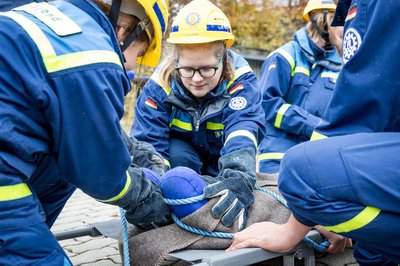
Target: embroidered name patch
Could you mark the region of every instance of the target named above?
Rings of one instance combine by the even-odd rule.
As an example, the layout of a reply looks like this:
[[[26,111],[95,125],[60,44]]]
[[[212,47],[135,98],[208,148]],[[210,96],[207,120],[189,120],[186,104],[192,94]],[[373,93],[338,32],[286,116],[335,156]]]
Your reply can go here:
[[[247,104],[247,100],[243,97],[235,97],[230,100],[229,107],[234,110],[240,110],[245,108]]]
[[[66,36],[82,32],[81,28],[73,21],[68,17],[61,12],[55,7],[46,3],[31,3],[14,9],[16,10],[20,10],[30,14],[34,16],[45,24],[59,36]]]
[[[354,56],[360,47],[362,43],[362,40],[360,35],[357,30],[353,28],[348,28],[350,29],[347,29],[344,36],[343,45],[343,62],[346,63]]]

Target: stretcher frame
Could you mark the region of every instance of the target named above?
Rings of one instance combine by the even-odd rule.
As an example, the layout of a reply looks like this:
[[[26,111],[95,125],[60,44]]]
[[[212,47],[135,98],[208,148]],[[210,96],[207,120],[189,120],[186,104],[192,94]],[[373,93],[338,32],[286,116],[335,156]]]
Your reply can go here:
[[[223,266],[227,265],[234,266],[249,265],[266,261],[280,257],[283,257],[283,266],[295,266],[295,259],[299,259],[304,260],[304,266],[315,266],[315,258],[314,249],[303,242],[301,242],[291,251],[287,253],[275,253],[264,250],[260,248],[246,248],[227,253],[223,250],[201,249],[187,249],[173,252],[168,255],[170,259],[179,259],[193,264],[199,266]],[[60,232],[54,234],[58,241],[85,236],[95,237],[102,236],[118,240],[122,228],[120,220],[111,220],[109,221],[96,223],[86,227]],[[307,237],[318,243],[322,241],[322,237],[318,231],[313,230],[308,233]]]

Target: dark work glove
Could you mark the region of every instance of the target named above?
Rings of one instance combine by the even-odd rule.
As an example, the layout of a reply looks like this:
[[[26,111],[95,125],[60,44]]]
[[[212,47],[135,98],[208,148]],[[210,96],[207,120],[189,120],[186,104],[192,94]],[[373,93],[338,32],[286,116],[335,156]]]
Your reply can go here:
[[[122,136],[132,158],[132,163],[137,167],[141,167],[150,169],[161,175],[163,175],[165,171],[165,166],[164,161],[161,155],[156,151],[152,145],[144,141],[140,141],[135,138],[127,136],[125,132],[123,132]]]
[[[126,216],[128,222],[134,225],[142,227],[148,230],[154,228],[165,225],[170,224],[170,209],[166,204],[158,187],[151,180],[147,178],[142,170],[131,166],[128,170],[132,182],[126,194],[120,199],[110,203],[116,205],[126,210],[125,216]]]
[[[221,223],[228,227],[232,225],[237,218],[238,220],[238,229],[241,230],[245,227],[251,207],[254,202],[253,190],[256,182],[255,165],[255,151],[252,149],[241,149],[220,157],[219,161],[220,173],[217,177],[220,181],[205,187],[203,194],[207,198],[221,196],[220,200],[216,203],[212,209],[212,215],[216,218],[221,218]]]

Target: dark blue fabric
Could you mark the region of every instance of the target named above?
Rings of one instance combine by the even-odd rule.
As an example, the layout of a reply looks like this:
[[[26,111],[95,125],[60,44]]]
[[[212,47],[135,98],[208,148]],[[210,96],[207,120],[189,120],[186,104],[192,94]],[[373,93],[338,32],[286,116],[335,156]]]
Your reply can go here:
[[[238,136],[225,143],[226,138],[234,131],[245,130],[252,134],[259,143],[263,139],[264,133],[264,113],[261,107],[261,95],[256,85],[256,75],[250,71],[244,73],[228,86],[228,81],[224,80],[199,102],[194,101],[187,89],[174,78],[171,82],[171,86],[161,86],[158,76],[160,67],[146,84],[138,99],[135,109],[135,119],[131,129],[131,136],[149,143],[167,160],[171,160],[180,154],[172,154],[169,146],[171,138],[181,139],[191,144],[199,154],[203,153],[213,158],[218,158],[222,155],[244,148],[253,147],[256,151],[256,146],[251,138],[244,136]],[[249,67],[247,62],[244,58],[232,51],[228,51],[228,55],[232,61],[235,69],[245,69]],[[236,110],[229,107],[229,102],[239,96],[247,102],[242,109]],[[174,119],[185,123],[186,128],[177,126],[173,123]],[[243,89],[236,90],[231,95],[228,91],[238,85],[243,85]],[[223,128],[210,128],[209,123],[223,125]],[[157,107],[147,105],[148,101],[155,103]]]
[[[184,166],[192,169],[199,174],[206,175],[215,176],[219,173],[218,166],[218,162],[219,156],[211,156],[206,153],[205,149],[201,150],[196,150],[189,142],[179,139],[175,138],[171,138],[169,144],[169,153],[175,155],[170,158],[170,164],[172,168],[179,166]]]
[[[49,228],[53,223],[76,186],[95,198],[106,199],[119,195],[126,183],[126,171],[130,163],[130,156],[121,138],[121,130],[119,121],[123,114],[124,96],[130,89],[130,83],[123,68],[117,64],[107,63],[90,64],[50,73],[45,66],[37,45],[19,24],[8,17],[0,15],[0,42],[2,46],[0,56],[0,186],[27,183],[33,194],[23,198],[0,202],[0,252],[14,250],[32,261],[17,263],[13,265],[31,265],[53,252],[61,249],[54,238],[50,241],[51,235]],[[37,25],[49,41],[57,56],[93,50],[102,50],[114,53],[122,59],[118,45],[113,32],[104,14],[91,2],[79,1],[82,5],[87,5],[86,12],[64,1],[52,1],[50,4],[56,7],[82,29],[82,33],[65,36],[59,36],[37,18],[22,11],[15,11]],[[60,256],[51,257],[51,265],[62,265],[64,254]],[[0,260],[5,257],[0,255]]]
[[[29,181],[32,189],[40,202],[42,208],[46,217],[46,223],[50,229],[51,227],[62,210],[67,201],[77,187],[67,182],[60,174],[56,166],[55,158],[50,156],[45,156],[37,161],[38,166],[37,169],[33,174]]]
[[[8,11],[16,7],[27,4],[33,2],[43,2],[43,0],[1,0],[0,3],[0,12],[3,12]]]
[[[400,131],[400,82],[400,76],[398,72],[400,68],[400,42],[398,42],[398,31],[400,24],[400,17],[397,12],[400,8],[400,1],[354,0],[351,5],[357,5],[357,11],[356,16],[345,23],[343,54],[348,60],[340,74],[336,84],[336,89],[322,123],[315,131],[327,136],[334,136],[362,132],[396,132]],[[376,37],[379,31],[379,38]]]
[[[28,226],[23,226],[17,229],[9,229],[1,232],[0,237],[0,265],[5,266],[26,266],[30,265],[51,266],[57,265],[58,266],[71,266],[72,264],[63,250],[45,223],[39,223],[39,224]]]
[[[263,154],[272,153],[284,154],[289,148],[301,142],[309,140],[314,129],[321,120],[334,90],[336,79],[342,65],[341,60],[336,48],[332,48],[324,50],[315,45],[308,36],[306,31],[304,27],[295,33],[294,40],[284,45],[267,57],[261,69],[259,84],[263,97],[262,105],[265,112],[266,136],[259,146],[259,152],[262,158],[259,163],[259,172],[270,173],[275,173],[279,171],[280,159],[263,158]],[[278,115],[283,116],[279,128],[275,124]],[[284,113],[280,114],[281,108],[285,104],[291,105]],[[293,62],[288,61],[287,55],[292,56]],[[306,70],[296,72],[296,68]]]
[[[398,266],[398,264],[379,254],[374,251],[364,247],[359,243],[356,243],[355,246],[354,252],[354,256],[360,266]]]
[[[398,240],[400,236],[400,192],[400,184],[398,180],[400,173],[400,133],[361,133],[357,134],[335,137],[300,144],[290,149],[284,157],[279,178],[279,189],[287,201],[290,208],[297,220],[306,225],[312,226],[317,224],[331,226],[339,224],[351,219],[364,210],[366,206],[372,206],[381,210],[380,214],[374,220],[363,227],[343,234],[370,249],[396,262],[400,262],[400,244]]]

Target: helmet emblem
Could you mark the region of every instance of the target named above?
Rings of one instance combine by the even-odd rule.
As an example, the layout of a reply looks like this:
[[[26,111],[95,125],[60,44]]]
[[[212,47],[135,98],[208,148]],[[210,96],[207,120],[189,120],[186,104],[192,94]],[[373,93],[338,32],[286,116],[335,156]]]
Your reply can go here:
[[[186,23],[192,26],[193,26],[199,23],[200,21],[200,15],[197,13],[189,13],[186,18]]]

